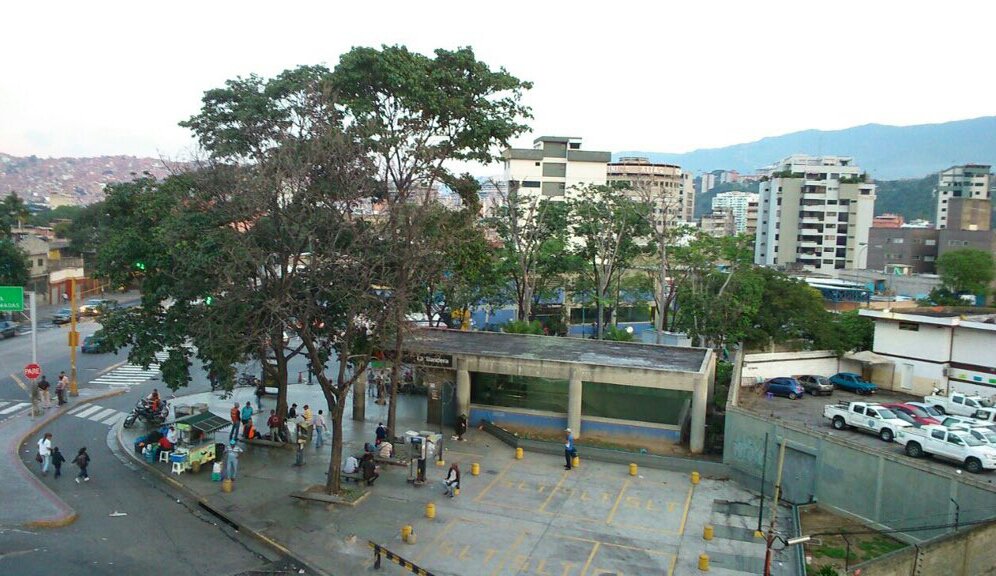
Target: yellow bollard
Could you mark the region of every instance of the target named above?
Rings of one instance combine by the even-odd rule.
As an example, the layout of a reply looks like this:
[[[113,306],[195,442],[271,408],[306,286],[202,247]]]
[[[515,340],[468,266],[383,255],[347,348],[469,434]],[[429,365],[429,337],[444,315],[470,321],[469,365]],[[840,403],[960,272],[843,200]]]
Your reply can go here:
[[[458,496],[460,493],[460,489],[458,488],[454,488],[454,496]]]
[[[445,465],[445,461],[440,459],[437,459],[436,461],[436,465],[437,467],[441,467]]]
[[[701,571],[709,571],[709,558],[707,554],[703,553],[698,556],[698,569]]]
[[[695,485],[699,484],[700,480],[700,476],[699,472],[695,471],[694,470],[691,474],[691,482],[694,486]]]
[[[638,472],[638,465],[635,463],[630,463],[629,466],[629,475],[632,476],[637,476]]]
[[[572,468],[576,468],[580,467],[580,457],[575,455],[572,459]]]
[[[706,540],[712,540],[714,536],[714,527],[711,525],[705,525],[704,528],[703,538]]]
[[[754,537],[757,538],[764,538],[764,536],[763,532],[759,530],[755,530],[754,533]]]
[[[522,447],[517,447],[515,453],[515,457],[518,461],[519,460],[523,459],[524,452]]]
[[[233,489],[233,481],[227,478],[222,481],[221,487],[223,492],[230,493]]]
[[[435,518],[436,512],[435,504],[431,502],[426,504],[425,513],[426,517],[430,519]]]
[[[404,525],[401,529],[401,536],[403,541],[407,542],[412,534],[413,532],[413,527],[410,525]]]
[[[476,463],[472,463],[471,468],[471,474],[474,476],[478,476],[480,472],[480,468],[479,463],[474,462]]]

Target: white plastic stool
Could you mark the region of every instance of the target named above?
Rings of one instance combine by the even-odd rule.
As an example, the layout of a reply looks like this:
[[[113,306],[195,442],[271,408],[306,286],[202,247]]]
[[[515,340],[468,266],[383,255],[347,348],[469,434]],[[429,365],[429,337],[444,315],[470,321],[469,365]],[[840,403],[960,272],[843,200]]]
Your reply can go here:
[[[185,472],[185,462],[172,462],[171,474],[175,474],[179,475]]]
[[[160,451],[159,456],[159,462],[164,462],[169,463],[169,458],[172,453],[171,451]]]

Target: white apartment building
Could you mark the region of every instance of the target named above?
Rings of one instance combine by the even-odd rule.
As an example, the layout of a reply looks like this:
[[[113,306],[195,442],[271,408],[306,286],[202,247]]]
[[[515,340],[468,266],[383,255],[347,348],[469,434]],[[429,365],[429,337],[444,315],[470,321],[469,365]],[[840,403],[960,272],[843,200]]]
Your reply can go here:
[[[748,232],[748,224],[752,204],[753,206],[753,214],[756,228],[757,207],[759,202],[759,194],[755,193],[740,191],[732,191],[718,194],[713,198],[711,206],[713,212],[722,211],[732,213],[734,220],[735,234],[742,234]]]
[[[755,242],[755,264],[771,266],[797,266],[809,271],[822,272],[843,269],[864,269],[866,265],[869,230],[872,224],[876,188],[850,157],[793,155],[772,167],[768,180],[761,183],[757,230]]]
[[[939,172],[938,183],[934,190],[937,201],[936,221],[938,229],[951,228],[968,230],[977,229],[966,223],[970,219],[961,217],[972,204],[978,204],[978,208],[985,213],[980,216],[985,218],[986,227],[980,229],[988,229],[988,212],[991,208],[989,204],[996,181],[990,171],[991,165],[972,164],[952,167]],[[958,222],[951,221],[952,213],[956,213]]]
[[[665,219],[669,225],[679,222],[692,222],[694,217],[694,208],[695,198],[693,182],[689,174],[676,165],[651,163],[647,157],[623,157],[617,162],[607,164],[607,179],[609,183],[615,182],[628,185],[634,199],[652,202],[656,224],[663,227]]]
[[[563,200],[567,197],[572,187],[588,184],[595,185],[604,185],[607,181],[607,165],[611,159],[611,152],[581,150],[581,137],[542,136],[534,140],[534,147],[530,149],[508,148],[502,154],[504,165],[504,179],[508,190],[517,186],[521,193],[540,195],[547,198]]]

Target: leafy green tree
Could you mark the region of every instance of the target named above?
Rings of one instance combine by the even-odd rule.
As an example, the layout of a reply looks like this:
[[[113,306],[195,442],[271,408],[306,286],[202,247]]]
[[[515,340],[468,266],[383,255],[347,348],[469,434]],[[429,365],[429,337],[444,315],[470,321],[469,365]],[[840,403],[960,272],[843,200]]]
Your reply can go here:
[[[423,205],[434,187],[453,178],[447,167],[454,160],[490,162],[495,159],[496,149],[527,129],[523,121],[531,116],[529,109],[521,103],[522,94],[532,86],[501,69],[495,70],[476,58],[472,49],[436,50],[433,58],[414,52],[401,45],[379,48],[355,48],[342,56],[332,75],[333,84],[352,125],[357,129],[376,161],[379,173],[386,184],[384,199],[387,205],[386,238],[393,247],[389,252],[391,277],[387,278],[395,332],[393,351],[396,358],[401,358],[405,317],[417,295],[412,288],[425,284],[421,262],[425,254],[418,249],[426,244],[418,242],[420,213],[406,205]],[[400,363],[393,362],[388,428],[396,431],[396,394],[401,382]]]
[[[12,192],[5,197],[0,205],[0,235],[6,238],[10,237],[12,229],[19,227],[23,223],[27,221],[29,214],[27,207],[23,200],[16,194]]]
[[[804,340],[813,343],[836,345],[832,315],[825,308],[822,296],[819,291],[800,280],[791,277],[781,272],[767,268],[756,268],[749,271],[763,282],[762,300],[764,305],[759,307],[747,332],[745,342],[749,347],[764,348],[771,342],[781,343],[792,340]]]
[[[502,327],[502,331],[506,333],[519,334],[523,334],[544,335],[543,324],[537,320],[527,321],[529,320],[508,320]]]
[[[644,251],[645,241],[651,230],[644,214],[650,209],[645,203],[634,201],[622,187],[587,185],[576,190],[574,196],[567,201],[569,210],[570,251],[585,263],[580,274],[587,276],[594,291],[596,307],[597,339],[602,338],[606,321],[604,311],[606,303],[611,302],[610,290],[614,287],[614,280]]]
[[[602,336],[603,340],[613,341],[630,342],[634,341],[634,337],[633,333],[615,326],[608,326],[605,330]]]
[[[27,256],[22,249],[18,246],[10,239],[0,239],[0,285],[9,286],[25,286],[30,279]]]
[[[936,263],[942,282],[946,288],[957,294],[968,294],[977,295],[986,293],[988,288],[994,277],[994,263],[992,253],[976,249],[962,249],[948,252],[938,258]]]
[[[874,338],[874,321],[867,317],[861,316],[857,310],[852,310],[835,315],[835,323],[842,345],[840,349],[844,351],[863,351],[872,349]]]

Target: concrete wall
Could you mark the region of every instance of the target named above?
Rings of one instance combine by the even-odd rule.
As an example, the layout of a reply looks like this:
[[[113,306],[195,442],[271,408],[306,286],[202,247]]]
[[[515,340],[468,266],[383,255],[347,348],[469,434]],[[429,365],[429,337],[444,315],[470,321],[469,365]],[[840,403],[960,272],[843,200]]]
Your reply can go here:
[[[996,574],[996,521],[954,534],[942,536],[929,541],[917,547],[909,547],[854,567],[855,571],[860,568],[862,576],[908,576],[912,574],[956,576],[983,576]]]
[[[743,360],[742,385],[749,385],[773,377],[811,374],[829,376],[841,371],[854,371],[861,372],[860,363],[838,359],[834,352],[828,351],[804,351],[800,352],[786,352],[747,354]]]
[[[828,428],[810,429],[754,414],[736,406],[728,405],[725,426],[724,462],[731,468],[732,477],[753,490],[759,487],[765,453],[765,434],[768,433],[766,485],[770,491],[776,473],[779,445],[785,441],[788,449],[783,477],[784,497],[794,503],[816,501],[873,526],[884,526],[896,529],[954,523],[955,507],[950,498],[959,503],[961,522],[983,521],[992,517],[992,507],[996,497],[996,487],[988,475],[947,476],[899,453],[879,453],[836,437]],[[901,532],[895,536],[910,542],[917,542],[943,534],[947,529]]]
[[[575,431],[582,438],[629,445],[645,443],[650,447],[657,443],[672,444],[680,443],[681,438],[681,426],[633,422],[599,418],[582,417],[580,430]],[[478,422],[483,420],[518,433],[529,434],[560,435],[567,426],[567,414],[481,405],[471,405],[469,422]]]

